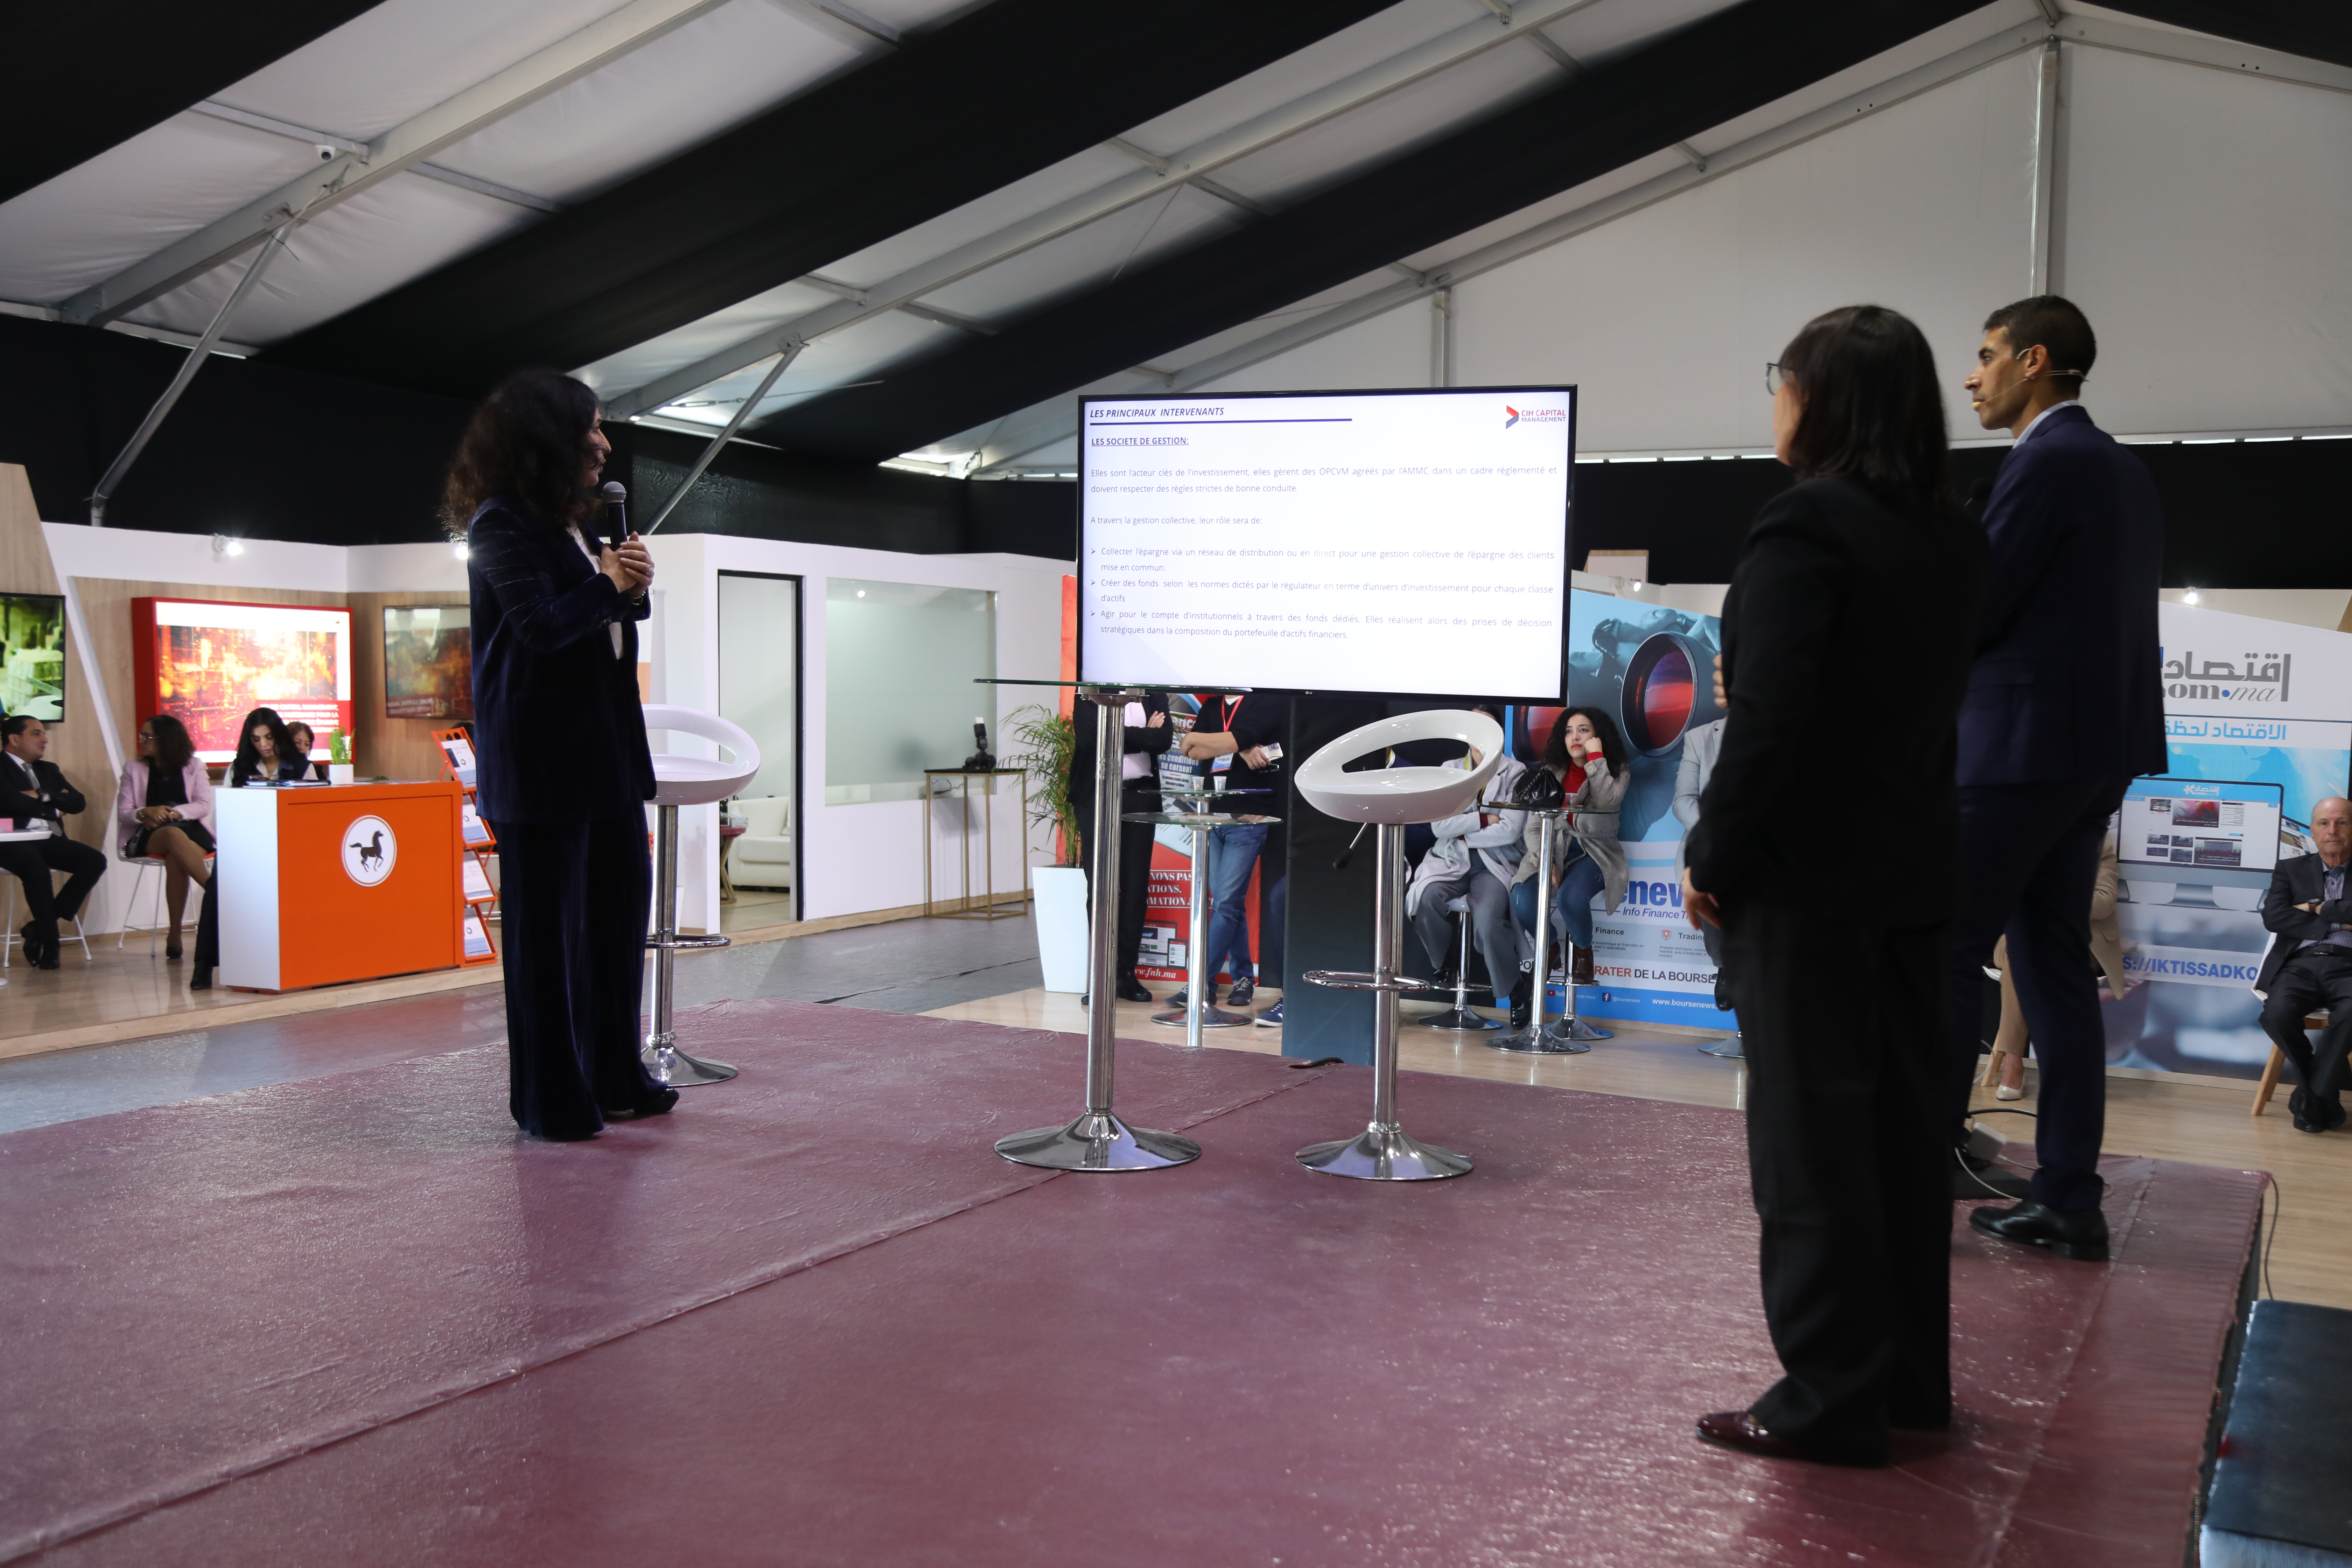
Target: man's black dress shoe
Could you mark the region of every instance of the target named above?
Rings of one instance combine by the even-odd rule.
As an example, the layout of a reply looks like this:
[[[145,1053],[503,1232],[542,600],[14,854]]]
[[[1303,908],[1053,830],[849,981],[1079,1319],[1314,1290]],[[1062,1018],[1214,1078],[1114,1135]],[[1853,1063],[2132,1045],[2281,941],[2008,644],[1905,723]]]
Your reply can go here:
[[[1153,1000],[1152,994],[1130,974],[1120,979],[1114,989],[1118,999],[1134,1003],[1148,1003]]]
[[[2344,1127],[2347,1119],[2347,1108],[2339,1100],[2325,1102],[2325,1119],[2323,1124],[2326,1129],[2330,1131]]]
[[[2032,1194],[2031,1177],[1963,1151],[1958,1151],[1953,1171],[1952,1194],[1955,1201],[1972,1201],[2000,1197],[2017,1201],[2029,1200]]]
[[[1698,1418],[1696,1434],[1703,1440],[1760,1457],[1794,1459],[1864,1468],[1881,1468],[1887,1462],[1885,1453],[1843,1455],[1773,1436],[1748,1411],[1715,1412]]]
[[[2006,1210],[1981,1208],[1972,1211],[1969,1219],[1973,1228],[2005,1241],[2047,1247],[2061,1257],[2080,1261],[2104,1262],[2109,1259],[2109,1232],[2101,1209],[2061,1212],[2030,1201]]]
[[[37,966],[54,967],[43,964],[42,961],[57,943],[58,939],[54,931],[45,933],[40,931],[38,921],[29,921],[20,928],[19,937],[28,961]]]

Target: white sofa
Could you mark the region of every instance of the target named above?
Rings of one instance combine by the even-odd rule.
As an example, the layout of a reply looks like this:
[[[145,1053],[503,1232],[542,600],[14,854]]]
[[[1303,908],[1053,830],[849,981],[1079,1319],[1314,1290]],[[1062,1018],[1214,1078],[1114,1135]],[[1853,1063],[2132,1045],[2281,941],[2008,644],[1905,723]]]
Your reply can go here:
[[[732,814],[747,830],[733,840],[729,852],[729,878],[737,888],[790,889],[793,861],[790,824],[790,798],[779,796],[737,798],[731,806]]]

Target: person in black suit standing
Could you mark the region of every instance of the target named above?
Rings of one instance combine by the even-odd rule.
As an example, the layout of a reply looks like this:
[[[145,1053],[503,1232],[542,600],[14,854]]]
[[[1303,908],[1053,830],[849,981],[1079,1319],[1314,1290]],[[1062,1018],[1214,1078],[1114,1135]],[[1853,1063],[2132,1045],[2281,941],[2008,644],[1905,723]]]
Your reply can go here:
[[[2289,1099],[2296,1130],[2318,1134],[2345,1125],[2347,1114],[2341,1097],[2347,1068],[2347,1040],[2352,1040],[2352,889],[2347,889],[2347,861],[2352,861],[2352,803],[2332,796],[2315,805],[2311,826],[2318,853],[2283,860],[2273,870],[2262,910],[2264,926],[2275,934],[2253,988],[2266,996],[2260,1023],[2293,1065],[2298,1084]],[[2315,1049],[2304,1028],[2305,1016],[2318,1008],[2326,1008],[2330,1019]]]
[[[647,617],[653,561],[634,534],[617,551],[594,536],[598,480],[610,447],[599,426],[596,396],[584,384],[551,371],[522,371],[497,387],[476,411],[448,475],[442,516],[467,541],[474,660],[472,676],[479,805],[499,840],[512,1114],[524,1131],[554,1142],[593,1138],[609,1120],[667,1111],[677,1095],[651,1079],[639,1059],[643,953],[652,887],[645,808],[655,780],[636,683],[636,624]]]
[[[2094,425],[2078,399],[2096,351],[2089,322],[2069,300],[2042,295],[1993,311],[1967,385],[1983,427],[2014,434],[1983,512],[1991,560],[1959,729],[1958,769],[1968,893],[1950,953],[1954,1037],[1946,1098],[1955,1198],[2009,1196],[2025,1200],[2006,1210],[1973,1209],[1970,1225],[2001,1239],[2049,1247],[2065,1257],[2098,1262],[2108,1255],[2096,1163],[2104,1134],[2105,1052],[2087,922],[2105,833],[2130,777],[2166,770],[2157,606],[2164,540],[2158,493],[2146,468]],[[1980,1047],[1981,972],[2003,932],[2015,988],[2041,1066],[2036,1170],[2029,1185],[1968,1155],[1965,1123]]]
[[[59,968],[58,920],[75,920],[87,896],[106,870],[104,853],[67,837],[61,816],[79,814],[86,808],[86,799],[45,756],[47,736],[43,722],[21,712],[0,721],[0,816],[20,830],[38,821],[49,835],[42,839],[13,841],[0,847],[0,869],[20,879],[32,918],[19,931],[28,958],[38,969]],[[65,887],[52,893],[52,870],[70,872]]]
[[[1120,1001],[1149,1002],[1153,998],[1135,974],[1146,912],[1154,829],[1149,825],[1121,821],[1118,826],[1119,861],[1117,919],[1116,994]],[[1174,732],[1169,725],[1165,694],[1150,692],[1140,700],[1127,703],[1118,728],[1122,735],[1120,811],[1122,818],[1129,813],[1156,813],[1161,808],[1157,774],[1158,757],[1168,750]],[[1096,703],[1079,701],[1074,715],[1075,742],[1067,787],[1082,844],[1091,844],[1094,832],[1097,748]],[[1082,852],[1079,864],[1091,866],[1091,849]]]
[[[1885,1463],[1890,1426],[1933,1428],[1949,1423],[1949,1197],[1940,1131],[1949,923],[1960,902],[1954,736],[1976,622],[1985,542],[1947,495],[1947,429],[1931,353],[1917,327],[1891,310],[1861,305],[1810,321],[1769,371],[1777,451],[1801,481],[1766,506],[1747,537],[1721,615],[1727,719],[1685,852],[1685,904],[1692,919],[1721,927],[1729,995],[1738,1011],[1748,1072],[1746,1113],[1766,1323],[1786,1375],[1748,1408],[1703,1416],[1701,1437],[1752,1453],[1853,1464]],[[1847,736],[1833,785],[1838,843],[1832,850],[1801,829],[1823,813],[1817,785],[1791,773],[1792,747],[1810,747]],[[1885,628],[1894,605],[1906,626],[1898,647]]]

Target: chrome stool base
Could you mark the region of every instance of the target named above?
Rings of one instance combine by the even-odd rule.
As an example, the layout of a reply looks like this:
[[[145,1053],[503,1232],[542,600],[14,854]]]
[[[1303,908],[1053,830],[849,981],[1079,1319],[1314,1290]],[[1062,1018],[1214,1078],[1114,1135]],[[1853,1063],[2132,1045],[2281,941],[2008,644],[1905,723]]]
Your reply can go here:
[[[1473,1168],[1472,1157],[1419,1142],[1395,1123],[1374,1122],[1354,1139],[1312,1145],[1298,1151],[1294,1158],[1310,1171],[1356,1179],[1381,1181],[1423,1181],[1445,1179],[1468,1173]]]
[[[1502,1021],[1487,1017],[1472,1010],[1465,1005],[1457,1005],[1441,1013],[1412,1021],[1419,1026],[1434,1030],[1461,1033],[1480,1033],[1506,1028],[1507,1025]]]
[[[1721,1039],[1701,1043],[1696,1048],[1701,1053],[1726,1059],[1745,1060],[1740,1034],[1736,1032]]]
[[[1200,1144],[1172,1133],[1131,1128],[1110,1111],[1088,1111],[1066,1126],[1035,1129],[1006,1136],[994,1143],[995,1152],[1011,1162],[1041,1168],[1073,1171],[1112,1172],[1160,1169],[1185,1163],[1200,1157]]]
[[[1601,1030],[1574,1018],[1549,1021],[1539,1031],[1533,1023],[1489,1042],[1495,1048],[1514,1054],[1582,1054],[1591,1051],[1592,1042],[1613,1037],[1613,1031]]]
[[[699,1086],[730,1080],[738,1076],[740,1069],[733,1065],[698,1059],[674,1046],[669,1037],[648,1043],[640,1052],[641,1062],[656,1082],[674,1089]]]
[[[1249,1026],[1254,1023],[1253,1016],[1233,1013],[1213,1005],[1203,1005],[1200,1013],[1200,1026],[1202,1029]],[[1157,1025],[1184,1028],[1190,1022],[1190,1009],[1176,1009],[1151,1015],[1150,1021]]]

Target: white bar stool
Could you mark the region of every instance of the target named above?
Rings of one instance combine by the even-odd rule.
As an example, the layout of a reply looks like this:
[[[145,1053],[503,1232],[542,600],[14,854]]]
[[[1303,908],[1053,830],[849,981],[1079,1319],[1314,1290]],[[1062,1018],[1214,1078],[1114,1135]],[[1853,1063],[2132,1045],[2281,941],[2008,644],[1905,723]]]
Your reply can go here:
[[[1475,711],[1433,710],[1383,720],[1350,731],[1322,747],[1297,770],[1295,787],[1311,805],[1338,819],[1377,826],[1373,970],[1370,972],[1307,971],[1307,984],[1375,992],[1372,1119],[1363,1132],[1351,1139],[1309,1146],[1295,1155],[1309,1170],[1358,1179],[1396,1181],[1444,1179],[1466,1173],[1474,1167],[1470,1156],[1419,1143],[1400,1127],[1396,1109],[1398,996],[1402,991],[1428,989],[1430,982],[1400,974],[1404,875],[1403,827],[1455,816],[1479,799],[1501,759],[1505,736],[1495,720]],[[1430,739],[1466,742],[1481,759],[1476,768],[1407,767],[1346,773],[1345,763],[1377,751]]]
[[[697,1059],[677,1047],[673,1024],[675,953],[678,950],[719,948],[730,945],[725,934],[679,936],[677,928],[677,861],[678,806],[716,803],[740,792],[761,769],[761,752],[748,732],[719,716],[673,705],[647,704],[642,708],[647,731],[676,731],[715,742],[736,755],[730,762],[665,752],[653,753],[656,815],[656,931],[645,944],[656,953],[651,1026],[641,1050],[641,1060],[655,1080],[674,1089],[723,1082],[739,1075],[735,1065]]]

